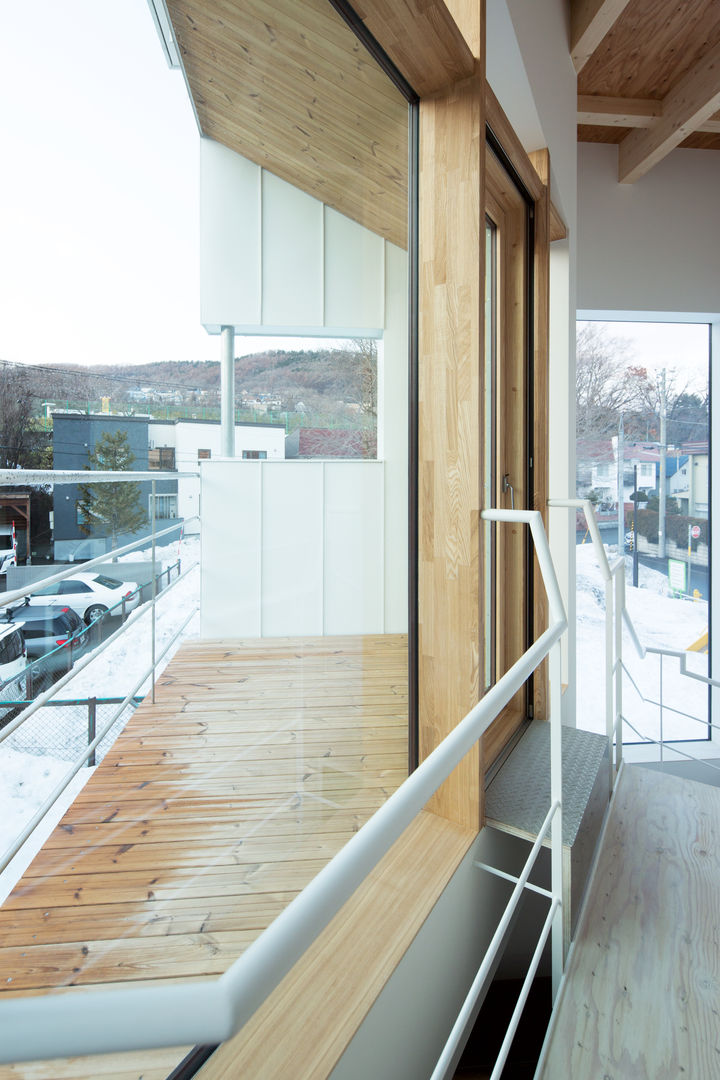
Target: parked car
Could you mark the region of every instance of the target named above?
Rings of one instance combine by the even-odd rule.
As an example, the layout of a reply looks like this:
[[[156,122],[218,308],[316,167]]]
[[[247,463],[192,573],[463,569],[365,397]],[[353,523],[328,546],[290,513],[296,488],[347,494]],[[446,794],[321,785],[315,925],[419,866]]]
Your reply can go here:
[[[10,609],[7,616],[12,627],[20,631],[24,640],[28,663],[41,661],[33,664],[33,682],[47,683],[58,678],[70,668],[79,655],[84,652],[88,642],[88,630],[79,617],[71,608],[22,604]]]
[[[0,532],[0,574],[4,574],[12,567],[17,566],[16,550],[11,535],[7,535],[3,532]]]
[[[135,582],[122,582],[106,575],[89,573],[78,574],[37,590],[29,596],[30,606],[45,605],[69,607],[88,625],[99,618],[112,608],[115,614],[121,614],[121,602],[125,596],[125,610],[129,612],[140,603],[138,587]]]
[[[26,648],[21,628],[11,622],[6,624],[0,623],[0,727],[7,723],[20,711],[16,708],[3,707],[3,702],[23,701],[26,697],[26,678],[23,673],[26,667]]]

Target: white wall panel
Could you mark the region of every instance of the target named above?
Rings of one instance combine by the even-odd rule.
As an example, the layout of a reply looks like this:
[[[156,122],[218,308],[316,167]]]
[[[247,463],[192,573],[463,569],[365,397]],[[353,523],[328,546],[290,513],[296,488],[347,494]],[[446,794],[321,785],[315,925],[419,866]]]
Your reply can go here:
[[[261,632],[260,588],[261,584],[261,462],[206,461],[201,464],[202,509],[201,556],[201,637],[258,637]]]
[[[375,328],[378,332],[384,325],[384,242],[382,238],[330,208],[325,206],[325,325],[343,328]]]
[[[322,635],[323,626],[323,464],[319,462],[266,464],[263,469],[262,528],[262,636],[305,635]]]
[[[379,462],[325,462],[325,508],[324,625],[326,634],[384,633],[383,593],[384,571],[383,480],[383,465]]]
[[[286,182],[263,170],[262,177],[262,323],[271,326],[322,326],[323,320],[323,204]]]
[[[200,233],[201,321],[210,332],[217,333],[222,325],[232,325],[242,334],[269,332],[297,336],[326,335],[333,331],[339,336],[380,336],[384,325],[384,239],[212,140],[201,139]]]
[[[582,143],[578,148],[578,308],[585,311],[711,314],[720,310],[717,285],[720,278],[720,216],[718,212],[718,191],[720,187],[720,162],[714,152],[689,149],[677,149],[635,184],[617,184],[617,146]]]
[[[201,322],[206,326],[253,324],[261,321],[261,292],[260,269],[261,242],[260,195],[261,169],[215,141],[203,138],[200,147],[200,266]]]
[[[203,637],[232,637],[380,633],[385,631],[384,600],[384,464],[376,461],[338,461],[246,462],[235,460],[202,462],[201,632]],[[405,548],[397,567],[406,582]]]

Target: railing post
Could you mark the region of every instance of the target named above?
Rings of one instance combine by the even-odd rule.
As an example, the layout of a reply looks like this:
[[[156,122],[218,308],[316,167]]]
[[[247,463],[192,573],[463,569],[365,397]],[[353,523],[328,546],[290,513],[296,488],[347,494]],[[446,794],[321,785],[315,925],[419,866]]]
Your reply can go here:
[[[88,698],[88,745],[91,745],[96,736],[96,715],[97,697]],[[88,766],[96,766],[96,754],[94,749],[88,757]]]
[[[664,723],[663,672],[663,662],[664,658],[662,653],[660,653],[660,682],[659,686],[660,690],[659,699],[659,716],[660,728],[659,732],[660,754],[660,762],[664,764]]]
[[[564,912],[562,797],[562,686],[561,647],[559,639],[552,647],[548,658],[550,690],[551,789],[550,800],[551,805],[558,803],[551,827],[551,889],[554,899],[559,902],[553,918],[552,929],[552,995],[554,1001],[557,995],[564,967],[564,936],[563,932]]]
[[[622,761],[623,666],[622,661],[623,655],[622,636],[623,630],[622,617],[625,606],[625,567],[624,560],[616,576],[615,623],[615,723],[614,727],[615,741],[615,775],[619,771]]]
[[[614,618],[614,584],[612,576],[605,582],[605,600],[606,604],[605,621],[605,687],[606,719],[606,733],[608,741],[609,767],[609,797],[612,797],[614,786],[614,735],[615,731],[614,716],[614,639],[615,635]]]

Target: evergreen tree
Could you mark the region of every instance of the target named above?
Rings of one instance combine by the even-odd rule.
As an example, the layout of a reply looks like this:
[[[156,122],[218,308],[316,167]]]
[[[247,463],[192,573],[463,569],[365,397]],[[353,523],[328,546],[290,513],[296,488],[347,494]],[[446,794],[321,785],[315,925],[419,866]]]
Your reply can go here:
[[[116,547],[118,534],[134,532],[147,523],[147,517],[141,505],[141,489],[139,483],[131,482],[79,485],[80,496],[76,504],[82,518],[79,528],[84,535],[93,535],[103,531],[111,537],[112,548]],[[119,431],[115,433],[104,432],[89,455],[89,464],[86,468],[106,471],[128,471],[136,459],[130,448],[127,432]]]

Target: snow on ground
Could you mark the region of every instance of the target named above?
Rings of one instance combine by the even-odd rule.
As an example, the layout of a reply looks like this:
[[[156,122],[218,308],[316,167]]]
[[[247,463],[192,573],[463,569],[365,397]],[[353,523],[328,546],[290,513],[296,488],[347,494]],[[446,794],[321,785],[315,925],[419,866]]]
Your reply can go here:
[[[35,811],[68,771],[68,762],[52,757],[20,752],[2,746],[2,768],[0,772],[0,846],[0,855],[7,850],[33,815]]]
[[[584,544],[577,547],[577,706],[578,726],[591,731],[605,733],[605,587],[591,544]],[[639,587],[632,587],[632,558],[626,555],[626,604],[642,646],[686,650],[708,629],[708,602],[672,597],[665,575],[641,565],[639,569]],[[663,658],[662,665],[663,705],[662,730],[665,739],[691,738],[700,739],[707,737],[707,686],[680,674],[678,659]],[[659,702],[661,665],[659,656],[638,657],[628,632],[623,630],[623,659],[638,691],[626,673],[623,682],[623,714],[643,737],[659,738],[660,712],[658,705],[644,703],[639,694]],[[689,653],[687,670],[708,675],[707,654]],[[626,724],[623,735],[625,741],[642,741]],[[668,708],[675,708],[701,719],[704,723],[672,713]]]
[[[71,762],[87,744],[87,707],[54,707],[50,705],[38,710],[0,745],[0,854],[7,849],[39,806],[69,770]],[[89,696],[125,698],[151,664],[151,607],[146,603],[146,613],[97,656],[58,692],[59,699],[84,698]],[[178,584],[159,596],[156,611],[156,656],[160,655],[168,642],[199,601],[199,566]],[[199,560],[199,537],[189,537],[180,543],[183,573]],[[199,623],[196,615],[159,664],[158,673],[162,671],[185,638],[197,635]],[[158,550],[157,557],[166,566],[178,560],[178,544],[176,540],[172,545]],[[117,706],[98,708],[98,726],[112,715]],[[133,710],[127,709],[112,730],[111,738],[116,737]],[[150,690],[149,679],[135,692],[142,697]],[[129,559],[136,562],[139,556],[135,552]],[[142,552],[143,557],[150,558],[150,553]]]

